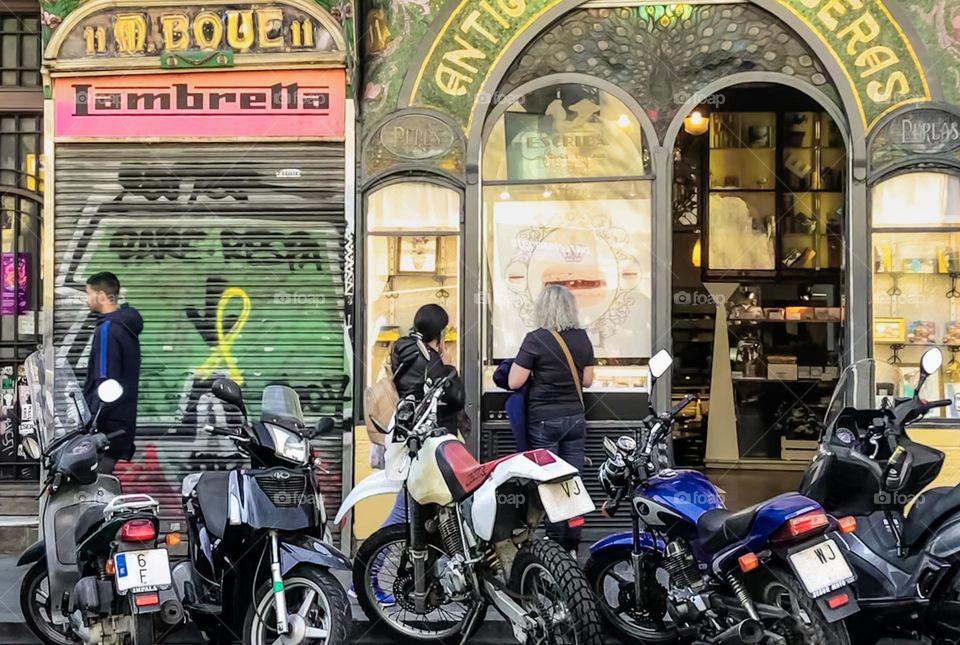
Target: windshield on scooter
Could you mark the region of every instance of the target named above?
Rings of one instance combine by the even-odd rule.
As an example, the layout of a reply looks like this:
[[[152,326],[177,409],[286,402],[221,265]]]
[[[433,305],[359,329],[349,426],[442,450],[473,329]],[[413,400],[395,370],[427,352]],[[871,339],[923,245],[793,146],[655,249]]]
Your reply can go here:
[[[38,350],[27,357],[24,362],[24,367],[34,415],[37,425],[42,448],[45,452],[63,437],[85,428],[90,420],[90,414],[83,396],[82,387],[69,363],[65,361],[62,365],[57,367],[54,379],[50,380],[51,374],[47,371],[43,352]],[[70,398],[70,393],[75,394],[74,398]],[[49,386],[55,382],[55,387]]]
[[[847,408],[868,408],[878,409],[882,407],[884,399],[888,399],[891,406],[900,398],[914,396],[914,388],[919,376],[919,367],[892,364],[871,358],[858,361],[846,367],[840,377],[827,409],[824,421],[824,429],[828,440],[838,416]]]
[[[262,392],[261,403],[261,421],[278,422],[295,425],[299,430],[306,426],[298,393],[292,388],[285,385],[273,384],[265,387]]]

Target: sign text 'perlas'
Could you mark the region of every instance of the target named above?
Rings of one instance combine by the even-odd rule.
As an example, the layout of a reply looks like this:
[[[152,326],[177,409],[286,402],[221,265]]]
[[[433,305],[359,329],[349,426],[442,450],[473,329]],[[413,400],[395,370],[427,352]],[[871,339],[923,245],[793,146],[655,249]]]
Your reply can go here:
[[[55,135],[58,140],[85,138],[199,138],[338,137],[344,136],[345,82],[343,70],[296,70],[261,72],[237,72],[62,78],[54,81]]]

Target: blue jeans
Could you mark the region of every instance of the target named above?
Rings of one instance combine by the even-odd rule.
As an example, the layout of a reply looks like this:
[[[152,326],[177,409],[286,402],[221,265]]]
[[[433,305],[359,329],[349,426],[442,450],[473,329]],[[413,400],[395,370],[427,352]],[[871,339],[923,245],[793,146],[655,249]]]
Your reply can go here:
[[[406,502],[404,492],[400,491],[396,496],[394,504],[387,518],[381,526],[381,528],[396,524],[401,524],[407,522]]]
[[[531,422],[527,426],[529,445],[531,449],[543,448],[549,450],[582,472],[585,462],[586,421],[583,413],[551,419]],[[571,528],[566,522],[547,524],[546,535],[568,550],[575,550],[579,547],[581,527]]]

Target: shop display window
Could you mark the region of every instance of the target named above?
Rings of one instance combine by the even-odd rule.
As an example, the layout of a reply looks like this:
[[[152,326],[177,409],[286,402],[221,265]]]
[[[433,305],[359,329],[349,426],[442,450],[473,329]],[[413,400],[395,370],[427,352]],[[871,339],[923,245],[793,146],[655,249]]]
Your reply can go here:
[[[443,306],[451,317],[445,340],[445,361],[457,366],[459,358],[459,318],[460,245],[459,228],[461,205],[460,193],[450,188],[420,180],[388,185],[368,195],[366,209],[366,304],[364,310],[366,328],[365,381],[368,385],[390,373],[389,355],[394,342],[410,332],[416,311],[424,304],[435,303]]]
[[[873,259],[873,333],[874,356],[897,367],[904,377],[898,392],[907,392],[915,379],[921,355],[931,346],[940,346],[945,354],[944,369],[928,381],[922,394],[927,399],[949,398],[960,402],[960,361],[957,357],[960,346],[960,204],[960,177],[943,173],[917,172],[891,177],[872,189]],[[952,407],[934,411],[933,415],[960,418],[960,409],[956,403]]]
[[[651,240],[652,178],[643,175],[650,168],[638,121],[619,100],[597,89],[580,85],[560,85],[539,90],[514,104],[492,128],[484,150],[483,222],[484,226],[483,256],[484,390],[495,389],[490,375],[498,361],[514,357],[526,333],[535,327],[534,306],[541,289],[547,284],[564,284],[576,295],[582,324],[591,337],[598,361],[592,392],[648,388],[646,362],[652,347],[652,257]]]

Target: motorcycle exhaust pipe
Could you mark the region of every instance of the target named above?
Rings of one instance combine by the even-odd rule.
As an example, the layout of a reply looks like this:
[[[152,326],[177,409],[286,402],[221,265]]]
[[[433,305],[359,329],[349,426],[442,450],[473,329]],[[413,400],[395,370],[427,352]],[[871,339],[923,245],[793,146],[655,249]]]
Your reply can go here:
[[[713,642],[717,645],[735,645],[760,643],[764,636],[764,632],[761,622],[748,618],[721,633]]]

